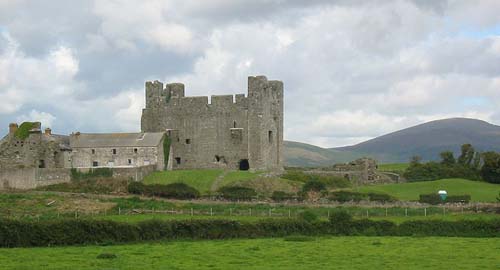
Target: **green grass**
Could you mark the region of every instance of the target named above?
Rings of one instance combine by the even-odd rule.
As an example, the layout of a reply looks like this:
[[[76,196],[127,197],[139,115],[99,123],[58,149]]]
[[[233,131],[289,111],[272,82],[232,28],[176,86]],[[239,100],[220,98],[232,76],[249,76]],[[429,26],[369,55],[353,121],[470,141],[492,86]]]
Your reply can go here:
[[[462,179],[441,179],[443,180],[417,182],[397,184],[388,184],[382,185],[364,186],[359,188],[359,192],[371,192],[386,193],[396,197],[400,200],[418,200],[420,194],[438,193],[437,192],[443,189],[447,191],[449,195],[456,195],[467,194],[471,195],[471,200],[478,202],[495,202],[500,190],[500,185]]]
[[[236,182],[242,181],[246,181],[254,179],[258,177],[259,173],[247,171],[230,171],[225,175],[223,179],[219,185],[219,187],[225,186]]]
[[[165,171],[155,172],[147,176],[144,180],[144,184],[161,184],[165,185],[179,182],[187,184],[195,188],[203,194],[208,194],[217,190],[218,188],[236,183],[246,186],[245,184],[247,181],[251,185],[256,185],[251,187],[257,189],[262,188],[261,182],[265,182],[272,183],[268,186],[266,186],[266,190],[271,190],[275,188],[293,189],[295,183],[290,183],[290,181],[282,181],[278,178],[267,178],[259,177],[264,173],[260,172],[240,171],[229,171],[225,172],[222,170],[180,170],[176,171]],[[259,182],[258,180],[262,178]]]
[[[409,163],[391,163],[387,164],[379,164],[378,166],[378,170],[381,171],[385,171],[398,173],[402,173],[409,167]]]
[[[322,237],[320,238],[307,238],[308,241],[290,241],[291,238],[222,240],[204,241],[184,241],[123,245],[107,246],[25,248],[0,249],[0,269],[447,269],[500,269],[500,247],[498,238],[442,238],[436,237],[422,238],[400,237]],[[97,257],[108,257],[101,259]]]
[[[212,184],[216,179],[216,178],[223,173],[223,170],[215,169],[206,169],[204,170],[184,170],[164,171],[160,171],[154,172],[146,177],[144,180],[144,184],[169,184],[179,182],[184,183],[191,186],[195,188],[202,193],[209,193]]]

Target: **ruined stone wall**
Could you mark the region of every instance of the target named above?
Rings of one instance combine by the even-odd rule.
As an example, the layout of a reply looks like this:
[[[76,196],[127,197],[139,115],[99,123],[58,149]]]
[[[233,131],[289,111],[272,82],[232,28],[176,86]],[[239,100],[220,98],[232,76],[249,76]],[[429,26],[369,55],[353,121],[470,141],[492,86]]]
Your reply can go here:
[[[154,165],[160,170],[163,169],[164,164],[162,143],[156,147],[113,147],[91,148],[73,148],[70,158],[71,162],[70,167],[75,168],[106,167],[136,167]],[[97,166],[94,166],[94,162],[97,162]]]
[[[0,142],[0,169],[6,170],[20,168],[36,168],[40,167],[49,168],[63,168],[65,160],[64,156],[64,152],[60,150],[59,142],[52,140],[49,135],[38,133],[31,133],[27,139],[20,139],[10,134]]]
[[[150,166],[145,166],[130,168],[113,168],[113,178],[126,178],[131,179],[134,181],[141,181],[148,175],[157,170],[157,169],[156,165],[148,165]]]
[[[269,81],[263,76],[249,77],[247,98],[244,94],[212,96],[209,104],[207,96],[197,97],[185,97],[183,84],[168,84],[163,89],[163,84],[157,81],[146,83],[146,107],[143,111],[141,122],[142,132],[159,132],[167,130],[168,134],[172,141],[169,167],[174,169],[218,168],[238,169],[242,160],[248,160],[250,169],[261,170],[273,170],[282,168],[283,160],[282,155],[283,133],[283,83],[276,81]]]
[[[0,170],[0,190],[11,189],[33,189],[38,187],[67,182],[71,181],[70,169],[60,168],[47,168],[43,169],[37,168],[20,168],[16,169]]]

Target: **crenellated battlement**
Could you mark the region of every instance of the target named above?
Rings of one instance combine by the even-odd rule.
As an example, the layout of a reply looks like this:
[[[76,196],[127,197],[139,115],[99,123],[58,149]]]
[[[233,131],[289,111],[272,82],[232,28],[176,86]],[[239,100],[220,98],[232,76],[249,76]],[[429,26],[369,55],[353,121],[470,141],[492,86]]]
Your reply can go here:
[[[157,132],[167,130],[175,130],[176,135],[171,144],[172,169],[207,168],[217,168],[221,167],[238,168],[253,168],[262,170],[282,168],[283,118],[283,85],[281,81],[269,80],[264,76],[250,76],[248,80],[248,94],[200,96],[185,96],[185,86],[181,83],[172,83],[164,84],[158,81],[146,82],[146,107],[143,111],[141,122],[141,131],[146,132]]]

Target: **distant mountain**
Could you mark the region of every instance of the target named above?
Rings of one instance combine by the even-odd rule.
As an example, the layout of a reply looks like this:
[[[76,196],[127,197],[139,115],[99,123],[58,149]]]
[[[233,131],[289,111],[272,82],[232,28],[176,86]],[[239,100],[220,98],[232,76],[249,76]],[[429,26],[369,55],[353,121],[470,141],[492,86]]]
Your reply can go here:
[[[449,150],[459,154],[461,144],[470,143],[479,151],[500,151],[500,127],[481,120],[464,118],[450,118],[452,119],[437,120],[415,126],[385,135],[351,146],[327,149],[305,144],[290,142],[285,142],[285,156],[286,164],[290,166],[321,166],[354,159],[363,156],[370,156],[384,163],[393,162],[408,162],[412,156],[419,155],[425,160],[435,160],[439,158],[439,152]]]
[[[304,143],[289,141],[284,141],[284,146],[285,166],[301,166],[305,167],[324,166],[331,165],[335,163],[346,162],[356,159],[357,155],[348,151],[337,151],[333,149],[328,149]]]

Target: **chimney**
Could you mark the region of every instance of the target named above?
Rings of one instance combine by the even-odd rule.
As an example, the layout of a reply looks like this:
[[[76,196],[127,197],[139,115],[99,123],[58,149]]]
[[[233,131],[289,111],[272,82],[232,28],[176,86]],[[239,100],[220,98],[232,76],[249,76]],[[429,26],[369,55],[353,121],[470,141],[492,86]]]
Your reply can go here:
[[[14,135],[18,128],[18,124],[16,123],[10,123],[9,126],[9,133],[10,135]]]
[[[45,128],[45,135],[49,135],[48,136],[52,135],[51,130],[50,128]]]

